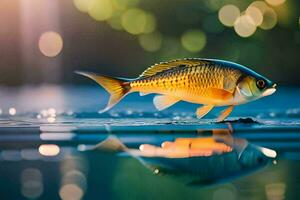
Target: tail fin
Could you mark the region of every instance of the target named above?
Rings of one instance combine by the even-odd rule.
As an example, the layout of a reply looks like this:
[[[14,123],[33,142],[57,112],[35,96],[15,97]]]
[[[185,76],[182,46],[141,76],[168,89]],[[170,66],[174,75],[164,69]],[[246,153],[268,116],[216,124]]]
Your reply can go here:
[[[100,111],[102,113],[107,111],[120,101],[121,99],[129,93],[130,89],[130,81],[127,79],[108,77],[110,76],[99,75],[92,73],[76,71],[75,73],[88,77],[95,81],[105,89],[111,95],[109,101],[107,105],[104,109]]]
[[[96,145],[93,149],[96,150],[100,150],[108,152],[114,152],[116,153],[121,152],[127,152],[128,150],[128,149],[117,137],[113,136],[109,136],[108,138]]]
[[[111,135],[106,139],[95,146],[94,145],[93,150],[98,150],[106,152],[115,153],[123,153],[121,152],[127,153],[131,156],[135,158],[140,161],[140,162],[146,166],[148,165],[141,159],[141,154],[140,150],[136,149],[131,149],[127,147],[124,143],[115,136]]]

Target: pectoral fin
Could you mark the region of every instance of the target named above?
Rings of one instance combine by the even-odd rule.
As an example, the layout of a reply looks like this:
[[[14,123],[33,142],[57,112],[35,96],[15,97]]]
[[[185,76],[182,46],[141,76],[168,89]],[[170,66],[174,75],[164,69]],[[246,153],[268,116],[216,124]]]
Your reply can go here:
[[[204,105],[200,107],[196,110],[197,119],[198,117],[199,119],[206,115],[208,112],[212,110],[214,106],[212,105]]]
[[[233,95],[234,94],[226,90],[214,88],[211,88],[210,91],[210,96],[215,99],[227,100],[228,99],[232,97]]]
[[[224,120],[232,111],[234,107],[235,106],[230,105],[232,106],[230,106],[221,112],[221,113],[217,119],[217,122],[220,122]]]
[[[155,107],[160,111],[165,109],[173,105],[179,101],[181,100],[178,99],[170,96],[164,95],[158,95],[154,97],[153,102]]]

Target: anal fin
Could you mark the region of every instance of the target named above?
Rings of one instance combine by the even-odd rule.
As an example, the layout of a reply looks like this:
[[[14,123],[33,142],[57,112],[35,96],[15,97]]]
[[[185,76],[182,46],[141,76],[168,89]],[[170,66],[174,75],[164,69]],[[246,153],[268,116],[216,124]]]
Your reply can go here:
[[[221,113],[217,119],[217,122],[220,122],[224,120],[232,111],[234,107],[232,104],[231,106],[230,106],[221,112]]]
[[[165,109],[173,105],[179,101],[180,101],[180,100],[174,97],[165,95],[158,95],[154,97],[153,102],[155,107],[160,111]]]
[[[212,105],[204,105],[200,107],[196,110],[196,113],[198,119],[199,119],[203,117],[215,107]]]

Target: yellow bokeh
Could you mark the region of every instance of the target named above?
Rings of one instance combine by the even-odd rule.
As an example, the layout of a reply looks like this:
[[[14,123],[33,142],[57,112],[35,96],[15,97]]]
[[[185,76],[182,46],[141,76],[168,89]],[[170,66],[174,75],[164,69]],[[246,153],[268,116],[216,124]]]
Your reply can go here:
[[[103,21],[108,19],[112,16],[113,12],[113,8],[112,3],[110,0],[90,0],[91,2],[89,3],[88,12],[90,16],[94,19],[98,21]]]
[[[257,9],[259,8],[253,6],[249,6],[246,10],[245,14],[246,12],[246,16],[247,15],[251,18],[252,22],[257,26],[261,25],[263,21],[263,14],[260,9]]]
[[[108,20],[108,24],[110,25],[110,27],[116,30],[123,30],[123,28],[121,22],[121,18],[117,17],[113,17],[115,18],[111,18]]]
[[[155,31],[156,27],[156,20],[155,16],[149,13],[147,13],[146,16],[146,23],[144,28],[143,33],[150,33],[154,31]]]
[[[139,35],[138,40],[139,38],[139,43],[144,50],[146,51],[153,52],[157,51],[161,48],[162,38],[161,34],[157,32],[152,32],[154,33],[144,34]]]
[[[254,24],[252,18],[247,15],[241,15],[236,21],[234,27],[235,32],[240,36],[243,37],[248,37],[255,33],[256,29],[256,25]]]
[[[89,5],[91,1],[92,0],[73,0],[74,5],[79,11],[84,12],[88,12]]]
[[[255,2],[251,3],[249,7],[255,7],[258,8],[263,14],[268,8],[268,6],[265,2],[261,1],[253,1]]]
[[[128,32],[135,35],[143,33],[145,29],[147,21],[147,17],[145,12],[141,9],[135,8],[134,8],[127,10],[122,16],[121,21],[123,28]]]
[[[117,10],[116,9],[113,13],[113,15],[109,20],[108,18],[107,22],[110,26],[112,28],[116,30],[123,30],[122,21],[121,23],[121,18],[123,11]]]
[[[284,3],[286,1],[284,0],[266,0],[267,3],[273,6],[278,6]]]
[[[202,50],[205,47],[206,43],[206,36],[204,32],[200,30],[187,30],[181,37],[181,43],[183,47],[187,50],[191,52],[198,52]]]
[[[267,30],[271,29],[276,25],[277,21],[277,15],[273,8],[269,7],[265,2],[261,1],[256,1],[252,3],[251,3],[249,7],[254,7],[259,9],[263,15],[263,20],[259,27],[265,30]]]
[[[276,10],[275,10],[278,17],[277,20],[278,20],[277,22],[283,29],[283,27],[287,28],[293,26],[294,20],[293,20],[296,16],[294,12],[291,11],[294,9],[294,6],[292,2],[285,2],[287,3],[280,5],[282,6],[277,7]]]
[[[262,23],[259,27],[265,30],[267,30],[271,29],[276,25],[277,21],[277,15],[275,11],[271,8],[267,8],[264,13],[263,18],[264,19]]]
[[[220,22],[226,26],[233,26],[236,20],[240,15],[240,11],[239,8],[234,5],[225,5],[219,10],[218,15]]]
[[[116,9],[120,10],[124,10],[135,6],[139,3],[139,0],[112,0],[112,3]]]

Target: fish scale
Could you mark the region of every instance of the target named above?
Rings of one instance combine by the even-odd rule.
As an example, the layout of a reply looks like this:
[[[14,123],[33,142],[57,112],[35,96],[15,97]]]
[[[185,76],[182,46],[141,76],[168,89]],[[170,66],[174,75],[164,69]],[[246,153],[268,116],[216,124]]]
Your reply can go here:
[[[217,71],[222,71],[221,69],[217,70],[217,68],[212,68],[200,66],[196,66],[194,67],[186,67],[179,70],[173,70],[160,74],[133,81],[130,85],[133,90],[141,90],[146,92],[152,90],[165,90],[165,89],[174,91],[178,89],[181,90],[183,89],[188,90],[192,88],[196,89],[200,92],[208,87],[214,87],[221,88],[223,85],[222,81],[223,79],[222,74]]]

